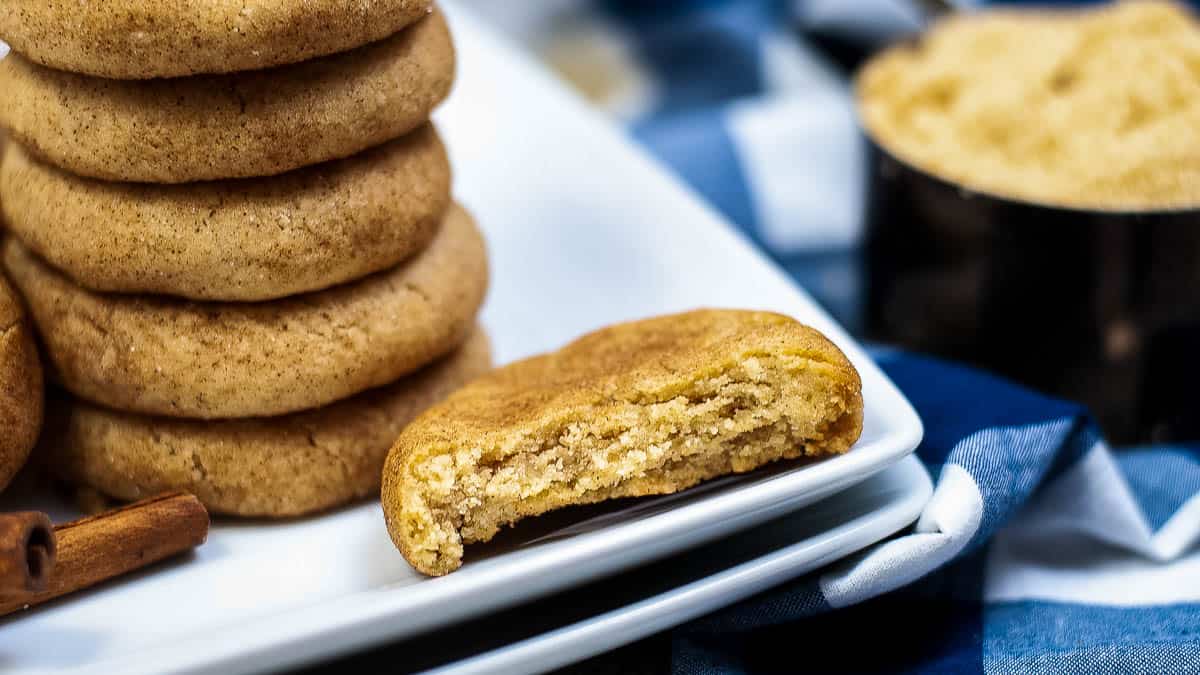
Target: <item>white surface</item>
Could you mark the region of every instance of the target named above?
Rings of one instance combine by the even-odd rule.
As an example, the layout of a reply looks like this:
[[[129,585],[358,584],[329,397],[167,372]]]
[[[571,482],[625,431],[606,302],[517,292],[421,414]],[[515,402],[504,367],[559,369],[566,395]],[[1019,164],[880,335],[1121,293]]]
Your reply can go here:
[[[915,457],[909,457],[865,482],[832,497],[798,516],[807,535],[773,552],[700,579],[655,594],[642,601],[429,672],[439,675],[466,675],[516,672],[527,673],[546,672],[621,646],[724,607],[833,561],[887,537],[915,520],[930,497],[932,485],[926,470]],[[729,543],[734,547],[743,535],[736,535]]]
[[[190,560],[4,621],[0,630],[0,670],[39,673],[244,672],[299,662],[424,630],[584,581],[746,527],[860,481],[908,454],[919,442],[922,427],[911,406],[844,332],[745,242],[603,120],[485,29],[450,6],[448,10],[460,47],[460,84],[439,118],[452,151],[458,194],[480,219],[491,246],[494,285],[483,315],[501,362],[555,347],[583,332],[615,321],[706,305],[768,308],[788,313],[822,330],[846,352],[862,374],[867,412],[863,437],[850,454],[781,474],[728,483],[669,511],[469,564],[453,575],[429,581],[413,572],[389,543],[377,504],[360,505],[322,517],[283,524],[251,522],[217,524],[207,544]]]

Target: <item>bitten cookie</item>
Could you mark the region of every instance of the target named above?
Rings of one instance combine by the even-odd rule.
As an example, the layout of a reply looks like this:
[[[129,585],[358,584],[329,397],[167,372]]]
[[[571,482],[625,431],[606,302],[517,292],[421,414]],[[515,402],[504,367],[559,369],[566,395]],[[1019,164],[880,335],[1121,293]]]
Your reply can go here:
[[[249,516],[287,517],[323,510],[378,493],[382,462],[395,437],[418,413],[491,367],[488,346],[484,333],[477,329],[462,347],[437,362],[401,380],[319,409],[280,417],[208,422],[148,417],[116,412],[74,399],[52,400],[47,436],[42,445],[54,470],[69,481],[91,486],[117,499],[134,500],[165,490],[183,490],[195,494],[211,512]]]
[[[0,38],[31,60],[55,69],[119,79],[154,78],[260,69],[345,51],[387,37],[431,11],[430,0],[248,0],[236,2],[205,0],[107,0],[95,2],[49,2],[45,0],[6,0],[0,4]]]
[[[432,238],[450,201],[451,172],[445,150],[432,126],[427,124],[410,134],[344,160],[333,161],[273,177],[207,182],[168,186],[83,179],[32,158],[13,143],[0,170],[0,203],[11,229],[24,244],[81,285],[98,291],[157,293],[203,300],[259,301],[321,289],[394,266],[423,248]]]
[[[488,273],[484,242],[472,219],[460,208],[453,205],[428,248],[404,264],[361,280],[322,291],[261,303],[202,303],[162,297],[97,294],[74,285],[10,237],[4,246],[4,263],[27,302],[58,380],[71,392],[104,406],[132,412],[203,419],[278,415],[323,405],[392,381],[456,347],[466,337],[485,294]]]
[[[140,81],[108,80],[52,70],[13,54],[0,62],[0,87],[8,98],[0,110],[0,125],[8,127],[13,138],[37,156],[78,175],[117,181],[168,183],[273,175],[332,159],[343,158],[397,137],[423,124],[434,107],[448,95],[454,76],[455,61],[453,43],[443,16],[437,12],[389,38],[352,51],[273,69],[230,74]]]
[[[43,378],[37,350],[33,337],[33,332],[20,301],[4,278],[0,275],[0,492],[6,487],[17,472],[25,463],[41,429],[43,412]]]
[[[863,411],[860,376],[838,348],[817,331],[779,314],[731,310],[704,310],[617,325],[589,334],[556,352],[518,362],[482,377],[423,414],[400,435],[385,464],[382,491],[384,515],[393,541],[414,568],[428,575],[442,575],[460,567],[465,543],[490,540],[503,525],[561,507],[616,498],[676,492],[722,474],[747,471],[780,459],[823,456],[847,451],[861,434]]]

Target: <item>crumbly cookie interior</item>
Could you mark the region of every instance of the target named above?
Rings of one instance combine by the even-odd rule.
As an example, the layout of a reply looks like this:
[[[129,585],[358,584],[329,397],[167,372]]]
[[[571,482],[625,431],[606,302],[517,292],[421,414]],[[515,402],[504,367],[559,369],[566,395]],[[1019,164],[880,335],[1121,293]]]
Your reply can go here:
[[[505,524],[568,505],[592,503],[612,498],[671,493],[724,474],[748,471],[773,461],[846,452],[859,435],[862,421],[861,395],[831,365],[805,355],[765,354],[736,360],[717,373],[683,383],[669,398],[625,394],[584,409],[567,410],[515,437],[501,437],[487,446],[418,447],[405,463],[399,525],[409,561],[425,574],[444,574],[460,567],[465,543],[490,540]]]

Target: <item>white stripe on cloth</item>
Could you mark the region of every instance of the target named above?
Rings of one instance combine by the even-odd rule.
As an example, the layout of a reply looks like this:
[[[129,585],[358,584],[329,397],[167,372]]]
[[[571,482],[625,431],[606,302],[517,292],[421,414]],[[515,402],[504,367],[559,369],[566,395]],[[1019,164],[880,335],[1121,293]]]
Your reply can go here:
[[[1188,552],[1200,538],[1200,494],[1187,501],[1157,533],[1152,531],[1105,443],[1099,442],[1077,463],[1054,482],[996,537],[989,552],[984,599],[995,602],[1035,599],[1094,604],[1123,605],[1145,605],[1200,601],[1200,550]]]
[[[861,229],[864,157],[849,86],[824,54],[799,39],[790,27],[767,32],[759,51],[765,92],[761,96],[731,105],[725,116],[757,217],[758,233],[769,249],[782,255],[801,251],[843,248],[857,243]]]
[[[487,0],[461,0],[511,37],[534,52],[546,65],[592,103],[625,120],[637,119],[658,105],[659,92],[652,73],[647,70],[636,55],[633,41],[622,27],[607,17],[589,0],[545,0],[535,3],[498,3]]]
[[[808,43],[799,39],[792,26],[779,26],[766,33],[760,47],[762,78],[766,95],[809,92],[814,90],[848,92],[848,83],[826,56]]]
[[[780,254],[844,248],[857,243],[862,227],[864,167],[866,161],[851,99],[844,85],[827,84],[804,92],[761,99],[733,105],[727,111],[728,130],[737,153],[758,221],[758,233],[769,250]]]
[[[820,577],[819,584],[826,601],[834,608],[846,607],[906,585],[951,560],[966,546],[980,526],[983,512],[982,496],[974,478],[958,464],[945,464],[942,470],[933,496],[921,515],[913,533],[882,543],[857,556],[836,564]]]
[[[1196,517],[1195,497],[1187,503],[1157,533],[1153,532],[1106,443],[1100,441],[1074,466],[1070,468],[1028,506],[1011,527],[1027,534],[1048,537],[1083,534],[1155,561],[1165,562],[1177,558],[1200,537],[1200,518]]]

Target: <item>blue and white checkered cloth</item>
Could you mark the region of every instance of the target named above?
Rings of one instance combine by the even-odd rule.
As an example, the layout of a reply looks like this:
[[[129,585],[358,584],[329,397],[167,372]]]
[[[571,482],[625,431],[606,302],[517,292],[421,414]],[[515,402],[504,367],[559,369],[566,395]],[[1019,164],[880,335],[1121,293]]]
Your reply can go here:
[[[676,630],[672,640],[674,671],[685,673],[815,670],[954,672],[1200,673],[1200,446],[1109,449],[1082,408],[1036,394],[977,372],[918,356],[887,351],[876,358],[913,403],[926,424],[926,438],[917,453],[936,478],[936,492],[913,529],[841,563]],[[869,45],[920,24],[911,4],[892,0],[592,0],[549,0],[537,3],[490,3],[476,2],[594,100],[628,122],[637,138],[761,245],[851,328],[857,326],[855,248],[860,238],[864,166],[845,67]]]

